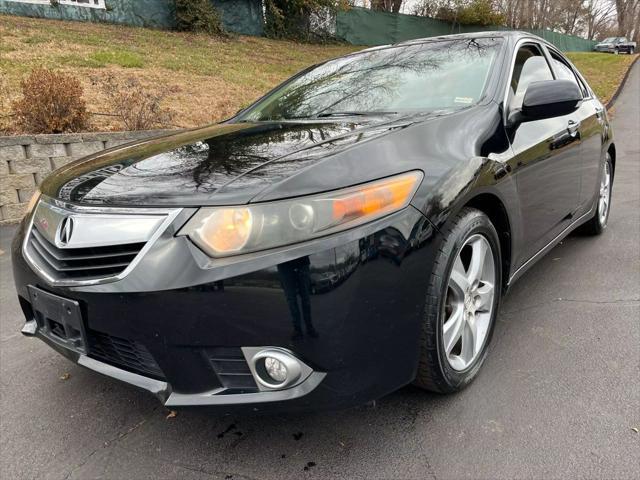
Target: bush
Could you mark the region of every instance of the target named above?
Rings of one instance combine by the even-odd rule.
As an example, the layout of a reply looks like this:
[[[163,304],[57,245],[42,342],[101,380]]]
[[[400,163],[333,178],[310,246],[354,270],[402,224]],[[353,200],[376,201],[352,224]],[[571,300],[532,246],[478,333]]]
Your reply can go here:
[[[119,78],[110,74],[102,81],[111,111],[121,119],[125,130],[145,130],[170,126],[174,115],[173,111],[161,105],[170,91],[166,89],[159,91],[151,91],[142,85],[136,77]]]
[[[216,36],[225,36],[226,34],[219,15],[210,0],[175,0],[175,12],[177,28],[180,31],[186,31],[200,33],[205,33]]]
[[[28,77],[21,82],[22,98],[12,104],[17,127],[26,133],[54,133],[75,132],[86,130],[89,126],[89,116],[83,96],[83,89],[79,81],[76,77],[62,73],[57,73],[48,69],[34,69]]]

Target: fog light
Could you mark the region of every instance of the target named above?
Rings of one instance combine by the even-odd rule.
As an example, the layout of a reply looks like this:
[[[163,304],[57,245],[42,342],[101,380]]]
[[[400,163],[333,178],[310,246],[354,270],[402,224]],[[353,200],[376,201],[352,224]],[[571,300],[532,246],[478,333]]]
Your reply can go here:
[[[272,379],[278,383],[286,382],[287,376],[287,369],[284,363],[277,359],[269,356],[265,358],[265,369],[267,373]]]
[[[274,347],[262,349],[256,348],[257,354],[249,351],[254,349],[250,347],[244,347],[243,349],[255,379],[259,385],[259,388],[272,390],[288,388],[307,376],[311,373],[311,369],[299,361],[292,353],[280,348]]]

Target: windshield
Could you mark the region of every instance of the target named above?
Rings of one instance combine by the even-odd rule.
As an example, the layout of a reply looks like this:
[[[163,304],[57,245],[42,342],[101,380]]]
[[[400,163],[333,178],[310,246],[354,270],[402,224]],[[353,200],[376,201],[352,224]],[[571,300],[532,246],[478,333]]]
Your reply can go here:
[[[616,37],[609,37],[605,39],[601,42],[604,43],[613,43],[615,41]]]
[[[484,38],[431,42],[372,50],[329,61],[289,81],[242,114],[238,119],[254,121],[281,120],[300,118],[313,118],[335,115],[358,115],[384,113],[398,113],[467,107],[478,102],[481,97],[493,63],[501,44],[501,39]]]

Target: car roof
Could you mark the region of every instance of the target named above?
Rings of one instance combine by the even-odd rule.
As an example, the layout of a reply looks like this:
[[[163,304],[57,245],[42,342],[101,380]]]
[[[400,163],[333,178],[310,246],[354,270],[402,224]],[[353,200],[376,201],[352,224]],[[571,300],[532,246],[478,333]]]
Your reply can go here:
[[[485,38],[507,38],[517,40],[521,38],[534,38],[537,40],[547,43],[543,38],[528,32],[515,30],[497,30],[493,31],[483,31],[445,35],[432,37],[428,37],[408,40],[392,44],[395,45],[407,45],[435,41],[464,39]]]
[[[527,32],[509,30],[483,31],[467,33],[445,35],[412,39],[390,44],[385,44],[372,46],[337,58],[348,57],[362,53],[402,46],[416,45],[420,44],[440,41],[482,38],[501,38],[518,39],[522,37],[533,38],[539,41],[546,42],[542,38]]]

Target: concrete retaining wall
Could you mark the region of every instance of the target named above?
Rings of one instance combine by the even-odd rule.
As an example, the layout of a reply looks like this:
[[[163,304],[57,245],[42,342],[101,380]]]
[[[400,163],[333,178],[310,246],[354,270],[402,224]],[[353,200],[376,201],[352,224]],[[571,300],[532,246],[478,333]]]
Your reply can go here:
[[[16,222],[22,218],[28,202],[37,187],[50,172],[72,161],[108,148],[136,140],[159,135],[167,132],[163,130],[147,131],[90,133],[45,135],[32,135],[0,137],[0,224]]]

